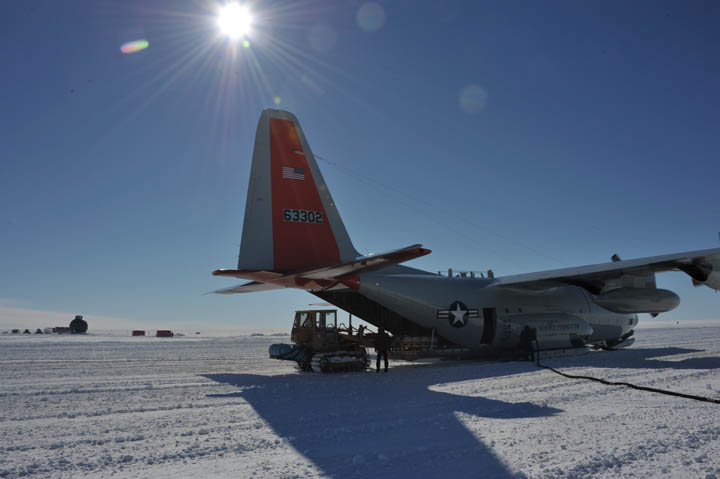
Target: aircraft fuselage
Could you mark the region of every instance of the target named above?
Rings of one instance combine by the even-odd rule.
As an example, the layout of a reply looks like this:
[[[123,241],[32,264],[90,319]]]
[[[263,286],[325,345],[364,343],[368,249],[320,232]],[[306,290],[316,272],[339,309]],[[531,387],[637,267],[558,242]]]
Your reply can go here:
[[[613,313],[593,303],[590,293],[577,286],[563,286],[535,291],[492,287],[494,280],[486,278],[452,278],[431,274],[388,274],[377,273],[363,275],[359,285],[358,293],[426,328],[435,330],[436,334],[456,344],[475,349],[486,347],[497,349],[515,349],[522,330],[526,325],[537,330],[539,343],[545,348],[559,348],[577,346],[583,343],[610,343],[630,332],[637,323],[637,315]]]

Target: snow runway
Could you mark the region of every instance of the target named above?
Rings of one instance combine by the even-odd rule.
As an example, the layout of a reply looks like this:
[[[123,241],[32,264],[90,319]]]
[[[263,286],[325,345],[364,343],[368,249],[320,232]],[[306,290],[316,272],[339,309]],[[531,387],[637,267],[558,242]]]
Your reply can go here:
[[[389,374],[301,375],[291,363],[267,359],[267,346],[288,338],[256,337],[154,339],[105,335],[73,336],[0,336],[0,477],[247,477],[270,478],[317,477],[512,477],[523,478],[655,477],[720,478],[720,408],[716,405],[568,379],[523,362],[443,362],[427,364],[393,363]],[[673,323],[646,320],[636,334],[637,343],[627,350],[545,361],[563,371],[720,398],[720,322]]]

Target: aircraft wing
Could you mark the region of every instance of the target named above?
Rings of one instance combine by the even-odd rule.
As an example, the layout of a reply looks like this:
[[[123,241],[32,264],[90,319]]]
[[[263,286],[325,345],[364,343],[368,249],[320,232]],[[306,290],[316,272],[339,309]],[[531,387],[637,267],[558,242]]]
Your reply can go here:
[[[658,272],[678,270],[684,272],[690,276],[695,284],[704,284],[715,289],[720,288],[720,248],[715,248],[674,254],[627,260],[619,260],[614,262],[507,276],[497,278],[495,283],[490,287],[501,287],[531,289],[544,289],[555,286],[566,285],[573,285],[580,286],[595,294],[601,291],[607,281],[611,281],[627,275],[632,276],[647,276]]]
[[[422,247],[422,245],[418,244],[384,253],[357,257],[355,260],[310,270],[285,274],[269,271],[245,270],[227,270],[223,269],[214,271],[212,275],[235,277],[254,280],[253,282],[231,288],[215,291],[219,294],[227,294],[257,291],[269,289],[296,288],[311,291],[331,289],[339,284],[352,287],[354,283],[353,278],[360,274],[380,269],[429,254],[431,251]]]

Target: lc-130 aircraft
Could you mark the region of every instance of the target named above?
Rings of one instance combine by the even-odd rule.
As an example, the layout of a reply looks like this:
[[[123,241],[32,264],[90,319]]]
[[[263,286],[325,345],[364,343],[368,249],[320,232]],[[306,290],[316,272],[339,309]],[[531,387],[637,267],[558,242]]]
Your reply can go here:
[[[674,292],[656,288],[655,273],[678,270],[687,274],[695,284],[720,290],[720,248],[621,261],[616,255],[608,263],[499,277],[469,274],[443,275],[398,265],[431,252],[418,244],[380,254],[360,255],[353,246],[305,136],[295,116],[287,111],[268,109],[262,112],[257,128],[237,270],[214,270],[213,275],[248,279],[248,283],[216,291],[221,294],[241,293],[288,288],[303,289],[367,322],[391,332],[395,338],[432,338],[432,347],[482,351],[486,354],[505,353],[521,347],[523,330],[532,327],[543,350],[593,346],[604,348],[626,347],[633,343],[633,329],[638,322],[637,313],[657,314],[671,310],[679,304],[679,298]]]

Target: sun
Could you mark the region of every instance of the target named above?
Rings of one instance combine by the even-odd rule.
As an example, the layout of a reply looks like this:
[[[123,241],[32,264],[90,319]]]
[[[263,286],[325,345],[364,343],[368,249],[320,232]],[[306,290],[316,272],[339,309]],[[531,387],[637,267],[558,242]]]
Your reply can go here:
[[[226,35],[233,39],[238,39],[246,35],[249,31],[252,20],[249,10],[244,6],[242,6],[238,3],[229,3],[219,9],[217,22],[222,34]]]

